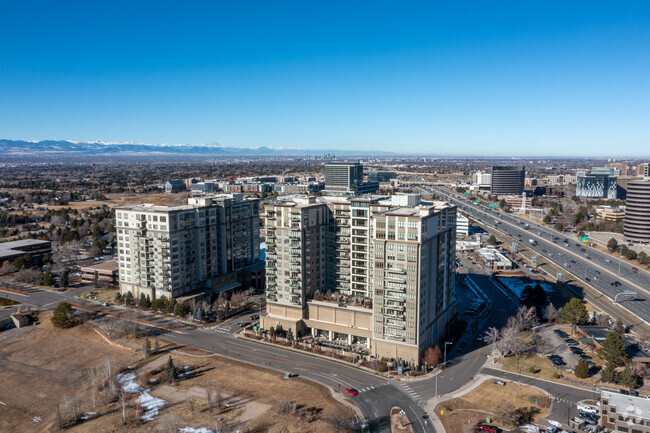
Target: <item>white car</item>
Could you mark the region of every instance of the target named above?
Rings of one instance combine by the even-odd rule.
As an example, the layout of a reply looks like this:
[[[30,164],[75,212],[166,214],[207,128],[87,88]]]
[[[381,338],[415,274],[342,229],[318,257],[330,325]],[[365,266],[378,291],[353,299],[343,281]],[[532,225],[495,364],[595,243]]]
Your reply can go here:
[[[588,405],[578,404],[577,407],[578,410],[584,412],[593,414],[597,414],[599,413],[599,409],[597,407],[590,405]]]

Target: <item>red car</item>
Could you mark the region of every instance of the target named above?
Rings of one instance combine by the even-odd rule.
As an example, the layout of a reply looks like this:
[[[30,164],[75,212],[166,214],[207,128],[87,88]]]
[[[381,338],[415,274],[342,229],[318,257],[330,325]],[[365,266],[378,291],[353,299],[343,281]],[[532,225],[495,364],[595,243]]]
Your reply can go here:
[[[494,433],[498,433],[498,431],[497,427],[492,426],[483,424],[478,424],[476,428],[477,430],[478,431]]]
[[[352,396],[356,396],[358,393],[355,389],[351,388],[345,388],[345,390],[348,394]]]
[[[637,268],[632,268],[632,272],[635,273],[639,272],[638,271]]]
[[[585,248],[581,248],[581,251],[584,252],[587,250]]]

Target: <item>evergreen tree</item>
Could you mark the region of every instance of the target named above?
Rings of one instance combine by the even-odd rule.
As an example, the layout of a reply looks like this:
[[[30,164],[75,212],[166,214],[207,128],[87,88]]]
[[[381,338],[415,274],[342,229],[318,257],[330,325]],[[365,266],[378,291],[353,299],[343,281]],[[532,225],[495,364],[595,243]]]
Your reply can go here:
[[[182,302],[178,303],[177,303],[174,309],[174,315],[181,317],[183,317],[187,315],[187,309],[184,303]]]
[[[144,294],[141,294],[140,297],[139,302],[138,304],[140,308],[146,309],[150,308],[150,304]]]
[[[580,359],[578,362],[574,372],[577,378],[584,379],[589,376],[589,367],[587,362],[586,359]]]
[[[50,271],[46,271],[43,276],[43,285],[51,287],[54,285],[55,281],[54,277]]]
[[[491,234],[487,242],[491,245],[496,245],[498,242],[495,236]]]
[[[177,377],[177,371],[172,358],[170,354],[165,370],[165,376],[168,381],[175,381]]]
[[[576,298],[572,298],[565,306],[561,308],[561,313],[560,313],[562,320],[563,320],[573,325],[580,324],[584,324],[588,322],[589,318],[586,308],[584,304],[580,299]]]
[[[289,343],[292,343],[294,339],[294,337],[293,333],[291,329],[289,329],[286,334],[286,338]]]
[[[610,383],[616,383],[617,381],[617,373],[613,364],[609,363],[608,363],[605,368],[602,369],[600,373],[602,381]]]
[[[623,338],[617,331],[613,331],[608,334],[599,351],[600,356],[608,362],[608,365],[619,366],[625,365],[628,360],[627,354],[625,350],[625,343]]]
[[[618,382],[631,389],[633,389],[637,387],[639,379],[630,369],[628,366],[624,370],[619,373],[617,378]]]
[[[618,243],[616,239],[611,237],[607,244],[607,249],[608,247],[609,252],[613,252],[617,250],[618,246]]]
[[[59,279],[61,288],[62,287],[68,287],[70,282],[70,278],[69,277],[70,273],[68,270],[64,270],[66,271],[63,271]]]
[[[51,320],[54,326],[65,329],[73,327],[75,324],[74,320],[70,316],[72,311],[72,307],[70,303],[66,302],[61,302],[57,307],[54,312]]]

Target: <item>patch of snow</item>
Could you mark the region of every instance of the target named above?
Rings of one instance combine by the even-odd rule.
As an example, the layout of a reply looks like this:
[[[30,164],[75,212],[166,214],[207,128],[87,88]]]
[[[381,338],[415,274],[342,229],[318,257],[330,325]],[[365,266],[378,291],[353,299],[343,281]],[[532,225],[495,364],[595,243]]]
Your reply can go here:
[[[527,282],[523,278],[509,277],[499,277],[499,281],[508,287],[518,298],[522,299],[522,293],[526,286],[538,284],[542,287],[544,291],[548,294],[553,292],[553,288],[551,284],[547,282],[543,281],[537,281]]]
[[[212,430],[208,430],[208,429],[203,427],[199,428],[185,427],[187,428],[181,428],[179,429],[180,433],[213,433]]]
[[[82,415],[81,419],[85,420],[89,419],[89,416],[94,415],[97,413],[95,412],[85,412],[83,416]]]
[[[148,390],[143,390],[140,395],[136,402],[140,403],[141,405],[146,411],[141,418],[144,421],[152,421],[154,416],[159,414],[158,409],[163,406],[167,403],[165,400],[151,396],[148,392]]]
[[[1,401],[0,400],[0,404],[6,406],[6,403],[5,403]]]
[[[35,423],[39,423],[43,420],[42,419],[40,416],[34,416],[32,419],[33,422]]]
[[[154,397],[149,394],[150,389],[143,388],[135,382],[136,376],[134,372],[127,372],[129,373],[118,374],[117,378],[124,391],[130,393],[140,393],[140,395],[136,401],[141,404],[141,405],[145,411],[141,418],[144,421],[152,421],[155,415],[158,415],[160,407],[164,406],[167,402],[162,399]]]

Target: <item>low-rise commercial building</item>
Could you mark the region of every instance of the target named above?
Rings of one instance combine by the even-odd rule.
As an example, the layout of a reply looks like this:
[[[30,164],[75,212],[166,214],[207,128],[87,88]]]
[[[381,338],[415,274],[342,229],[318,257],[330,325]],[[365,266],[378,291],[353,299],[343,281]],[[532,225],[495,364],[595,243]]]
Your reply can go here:
[[[89,284],[99,286],[117,286],[119,279],[119,262],[116,260],[112,260],[106,262],[84,267],[81,268],[82,277],[82,282],[85,284]]]
[[[622,220],[625,216],[625,206],[599,206],[595,208],[597,219],[605,221],[613,221]]]
[[[479,259],[484,265],[485,269],[488,269],[494,272],[504,271],[512,269],[512,262],[494,247],[493,246],[489,246],[485,248],[480,248],[476,250]]]
[[[171,180],[166,182],[165,185],[165,192],[168,193],[177,193],[182,192],[187,190],[186,182],[180,179],[175,179],[177,180]]]
[[[51,241],[32,239],[25,239],[23,240],[13,241],[0,243],[0,266],[6,261],[13,261],[18,258],[27,255],[29,255],[35,265],[38,264],[42,264],[44,256],[51,253]]]
[[[650,433],[650,399],[640,396],[626,395],[614,390],[602,389],[600,398],[601,402],[601,412],[603,426],[616,432],[627,433]]]

